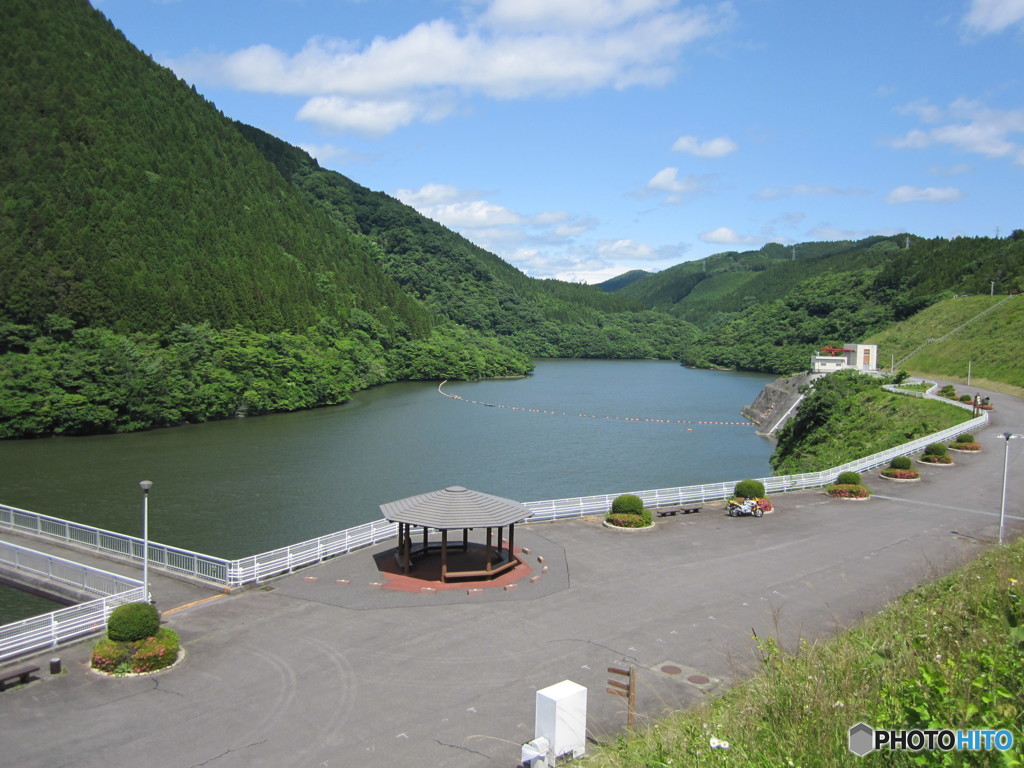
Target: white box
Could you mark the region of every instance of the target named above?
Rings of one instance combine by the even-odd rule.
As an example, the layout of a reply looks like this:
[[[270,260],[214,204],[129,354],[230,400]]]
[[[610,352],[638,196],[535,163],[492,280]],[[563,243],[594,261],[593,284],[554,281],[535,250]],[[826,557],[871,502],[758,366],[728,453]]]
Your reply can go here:
[[[587,689],[579,684],[566,680],[536,692],[535,736],[546,738],[550,744],[554,757],[560,757],[572,751],[573,757],[580,757],[585,753],[586,733],[586,723]]]

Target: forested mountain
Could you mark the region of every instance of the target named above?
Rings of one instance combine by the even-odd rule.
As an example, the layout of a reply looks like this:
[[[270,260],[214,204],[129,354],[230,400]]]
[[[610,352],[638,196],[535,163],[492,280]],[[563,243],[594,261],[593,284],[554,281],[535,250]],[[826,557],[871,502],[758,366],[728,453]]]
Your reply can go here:
[[[909,235],[870,238],[855,242],[805,243],[792,247],[770,244],[756,252],[719,254],[699,261],[682,264],[628,285],[617,293],[670,312],[697,324],[703,333],[683,350],[682,362],[699,367],[719,367],[789,374],[807,369],[809,355],[822,345],[855,342],[950,295],[1024,291],[1024,231],[1016,230],[1007,238],[924,239]]]
[[[281,174],[303,191],[342,226],[357,235],[378,264],[408,292],[438,314],[467,327],[508,339],[519,349],[538,357],[679,358],[686,343],[697,334],[695,327],[661,312],[646,311],[643,303],[602,292],[598,287],[531,278],[501,259],[386,194],[369,190],[339,173],[324,169],[306,152],[253,127],[238,123],[237,128],[276,165]]]

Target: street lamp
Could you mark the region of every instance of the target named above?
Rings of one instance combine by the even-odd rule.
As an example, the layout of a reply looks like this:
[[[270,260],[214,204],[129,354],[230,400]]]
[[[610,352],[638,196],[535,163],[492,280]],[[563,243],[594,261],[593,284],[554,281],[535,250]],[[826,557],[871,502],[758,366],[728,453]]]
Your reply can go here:
[[[1008,463],[1009,443],[1011,439],[1020,438],[1024,438],[1024,435],[1005,432],[1000,436],[1005,440],[1004,467],[1002,482],[1002,491],[998,543],[1003,545],[1004,537],[1005,516],[1006,508],[1006,496],[1008,469]]]
[[[143,575],[144,595],[145,601],[150,601],[150,597],[148,577],[148,494],[153,484],[152,481],[145,480],[138,483],[144,492],[143,509]]]

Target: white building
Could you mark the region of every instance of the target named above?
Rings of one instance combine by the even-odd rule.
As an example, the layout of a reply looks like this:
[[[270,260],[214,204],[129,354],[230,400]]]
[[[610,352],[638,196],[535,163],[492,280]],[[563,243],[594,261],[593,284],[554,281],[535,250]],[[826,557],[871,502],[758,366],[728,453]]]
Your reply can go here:
[[[829,373],[840,370],[877,371],[877,345],[854,344],[841,347],[826,347],[821,349],[821,354],[811,356],[811,373]]]

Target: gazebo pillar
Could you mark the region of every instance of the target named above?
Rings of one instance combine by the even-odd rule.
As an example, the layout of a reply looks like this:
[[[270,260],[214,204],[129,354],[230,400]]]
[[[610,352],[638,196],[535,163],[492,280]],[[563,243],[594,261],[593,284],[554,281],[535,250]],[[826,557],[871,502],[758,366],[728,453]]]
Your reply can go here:
[[[511,523],[509,526],[509,540],[508,549],[509,559],[514,558],[514,537],[515,523]]]
[[[447,579],[447,529],[442,528],[441,531],[442,538],[441,557],[441,581],[446,583]]]

